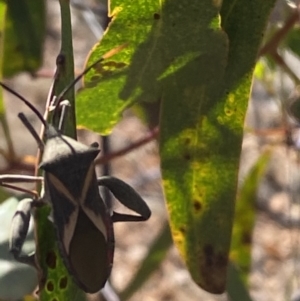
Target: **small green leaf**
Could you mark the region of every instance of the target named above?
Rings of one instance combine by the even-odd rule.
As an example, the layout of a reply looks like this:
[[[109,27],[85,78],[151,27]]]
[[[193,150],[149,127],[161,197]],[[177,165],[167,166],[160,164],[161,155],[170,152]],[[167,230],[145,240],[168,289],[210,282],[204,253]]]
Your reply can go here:
[[[270,152],[264,152],[246,176],[244,181],[238,194],[236,208],[231,248],[230,257],[234,264],[238,266],[241,272],[241,275],[245,283],[249,274],[251,266],[251,257],[252,235],[255,219],[255,205],[257,188],[264,174],[270,158]]]
[[[231,301],[242,301],[240,300],[247,301],[252,301],[252,300],[246,287],[242,280],[238,269],[235,265],[235,264],[231,262],[229,263],[228,272],[228,276],[227,287],[226,285],[228,295]]]
[[[282,44],[283,47],[285,47],[290,50],[296,55],[299,57],[300,57],[300,28],[298,25],[290,30],[289,31],[286,36]]]
[[[58,69],[56,74],[58,78],[55,78],[54,90],[54,94],[58,97],[61,92],[74,81],[74,61],[73,52],[72,35],[71,18],[70,5],[69,1],[59,0],[61,13],[61,23],[62,27],[61,32],[61,48],[60,53],[63,57],[63,62],[57,62]],[[63,134],[75,139],[77,138],[76,127],[76,122],[75,113],[76,109],[75,104],[75,97],[74,84],[67,92],[64,96],[64,99],[66,99],[70,102],[70,106],[66,117]],[[58,126],[58,120],[54,120],[53,122],[56,127]]]

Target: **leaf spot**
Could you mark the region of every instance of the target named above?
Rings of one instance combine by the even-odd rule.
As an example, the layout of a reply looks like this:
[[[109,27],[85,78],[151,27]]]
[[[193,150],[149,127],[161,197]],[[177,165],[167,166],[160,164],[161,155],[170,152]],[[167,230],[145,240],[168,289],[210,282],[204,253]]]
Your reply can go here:
[[[155,20],[159,20],[160,18],[160,14],[156,13],[155,14],[154,12],[153,17]]]
[[[194,200],[193,205],[194,209],[198,214],[199,210],[200,212],[202,208],[202,205],[200,201],[196,200]]]
[[[183,234],[187,233],[186,232],[186,227],[182,226],[180,228],[179,226],[179,231]]]
[[[61,289],[65,289],[67,287],[68,283],[68,278],[65,276],[61,278],[59,282],[59,288]]]
[[[205,245],[203,249],[205,257],[205,264],[207,267],[211,267],[213,264],[214,251],[212,246],[209,244],[207,245]]]
[[[50,281],[52,280],[48,281],[46,286],[48,291],[51,292],[55,291],[54,290],[54,285],[52,281]]]
[[[46,263],[49,268],[54,269],[56,268],[56,265],[57,257],[54,251],[51,251],[47,253],[46,259]]]
[[[191,155],[189,153],[185,153],[183,156],[184,159],[188,161],[191,160]]]

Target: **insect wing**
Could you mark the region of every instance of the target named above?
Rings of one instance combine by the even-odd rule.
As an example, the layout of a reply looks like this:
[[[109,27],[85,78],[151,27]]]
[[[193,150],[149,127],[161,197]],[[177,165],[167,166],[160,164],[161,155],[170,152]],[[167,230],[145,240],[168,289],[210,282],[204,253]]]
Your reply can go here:
[[[104,285],[110,274],[114,248],[114,236],[110,218],[105,205],[100,196],[95,171],[95,167],[93,162],[99,151],[96,147],[89,147],[65,136],[60,136],[55,134],[49,137],[46,144],[41,167],[45,172],[45,192],[51,203],[53,208],[53,217],[56,228],[61,255],[69,271],[73,276],[78,285],[86,292],[93,293],[99,291]]]
[[[112,226],[103,201],[100,196],[97,186],[91,185],[87,191],[85,203],[89,203],[89,207],[84,207],[79,204],[74,197],[63,188],[63,194],[61,187],[57,189],[57,181],[53,181],[53,175],[45,173],[45,190],[48,195],[53,207],[53,216],[58,236],[59,246],[63,260],[70,273],[74,276],[76,283],[85,291],[91,293],[99,291],[104,285],[110,274],[113,259],[114,245],[114,236]]]

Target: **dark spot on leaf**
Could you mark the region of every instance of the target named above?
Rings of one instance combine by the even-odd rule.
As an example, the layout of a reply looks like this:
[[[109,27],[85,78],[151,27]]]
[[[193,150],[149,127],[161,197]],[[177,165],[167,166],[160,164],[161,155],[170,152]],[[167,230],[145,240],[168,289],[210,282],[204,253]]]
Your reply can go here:
[[[209,267],[212,266],[213,263],[214,251],[212,246],[208,244],[204,246],[203,250],[205,257],[205,265]]]
[[[64,54],[60,53],[57,57],[56,61],[56,65],[59,66],[63,66],[65,63],[66,59]]]
[[[196,200],[195,199],[193,203],[194,209],[194,210],[198,212],[201,211],[202,207],[202,206],[201,202],[200,202]]]
[[[189,138],[185,138],[184,140],[184,144],[187,145],[189,145],[191,143],[191,139]]]
[[[59,301],[57,300],[59,299],[55,298],[50,301]]]
[[[93,142],[90,146],[94,148],[99,148],[99,143],[97,142]]]
[[[220,252],[217,254],[216,261],[216,266],[220,268],[227,267],[227,264],[228,260],[227,256],[226,256]]]
[[[156,13],[155,14],[154,12],[153,17],[155,20],[159,20],[160,18],[160,14]]]
[[[179,226],[179,231],[183,234],[187,233],[186,232],[186,227],[182,226],[180,228]]]
[[[191,155],[189,153],[185,153],[183,156],[184,159],[188,161],[191,160]]]
[[[68,278],[65,276],[61,278],[59,282],[59,288],[61,289],[65,289],[67,287],[68,283]]]
[[[95,81],[96,82],[100,80],[102,78],[98,75],[95,75],[91,77],[91,81]]]
[[[225,289],[226,282],[227,266],[228,259],[225,253],[219,252],[215,252],[213,245],[208,244],[203,247],[204,261],[201,265],[200,269],[202,274],[206,276],[203,279],[204,283],[202,283],[203,287],[208,291],[212,293],[219,294],[223,293]]]
[[[251,244],[252,240],[252,237],[251,232],[247,231],[249,232],[243,232],[242,235],[242,243],[245,244]]]
[[[54,285],[52,281],[50,281],[52,280],[48,281],[46,287],[49,292],[53,292],[54,288]]]
[[[49,251],[47,254],[46,259],[46,263],[49,268],[54,269],[56,268],[56,263],[57,259],[56,255],[54,251]]]
[[[17,52],[21,52],[22,50],[22,48],[20,44],[16,45],[15,49]]]

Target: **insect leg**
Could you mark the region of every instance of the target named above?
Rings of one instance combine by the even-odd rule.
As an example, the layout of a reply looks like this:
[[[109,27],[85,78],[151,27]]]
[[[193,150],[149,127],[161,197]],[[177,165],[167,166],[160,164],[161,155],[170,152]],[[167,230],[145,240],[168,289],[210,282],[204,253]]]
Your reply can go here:
[[[23,113],[19,113],[18,116],[24,125],[28,130],[36,141],[39,148],[42,152],[44,149],[44,144],[43,142],[36,131],[33,127],[32,125]]]
[[[7,174],[9,175],[0,175],[0,186],[12,189],[26,193],[27,193],[36,197],[38,197],[38,196],[37,192],[27,189],[19,187],[15,185],[10,184],[13,183],[30,183],[43,182],[43,177],[32,176],[22,175],[13,175]]]
[[[43,177],[34,176],[24,175],[19,175],[8,174],[4,175],[0,175],[0,185],[4,184],[5,183],[32,183],[41,182],[43,181]]]
[[[29,224],[31,216],[31,211],[36,201],[30,198],[27,198],[20,201],[18,205],[15,213],[12,220],[11,231],[9,245],[9,250],[17,261],[30,265],[36,268],[38,267],[35,261],[35,254],[25,255],[21,255],[21,251],[28,232]]]
[[[121,180],[114,177],[104,176],[97,179],[98,185],[107,187],[119,201],[128,208],[140,215],[132,215],[122,214],[114,212],[111,218],[113,222],[126,221],[143,221],[147,220],[151,216],[151,212],[149,208],[145,202],[135,190],[130,186]]]

